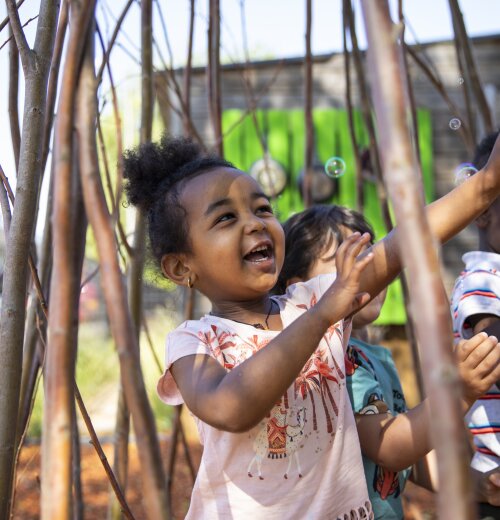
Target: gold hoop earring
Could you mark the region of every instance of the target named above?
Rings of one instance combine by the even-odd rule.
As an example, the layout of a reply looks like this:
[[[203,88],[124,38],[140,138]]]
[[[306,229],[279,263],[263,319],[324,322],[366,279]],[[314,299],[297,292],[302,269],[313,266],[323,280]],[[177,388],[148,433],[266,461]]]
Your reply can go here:
[[[187,285],[189,289],[192,289],[193,288],[193,284],[191,278],[192,277],[188,277],[187,281]]]

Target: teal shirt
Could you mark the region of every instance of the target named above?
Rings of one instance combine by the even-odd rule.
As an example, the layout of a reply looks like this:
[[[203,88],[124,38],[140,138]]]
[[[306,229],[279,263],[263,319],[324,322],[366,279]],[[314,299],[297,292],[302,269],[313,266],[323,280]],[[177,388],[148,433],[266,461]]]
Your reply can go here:
[[[354,413],[379,413],[372,403],[378,400],[384,401],[393,415],[407,411],[406,405],[399,377],[391,354],[389,350],[380,346],[371,345],[356,339],[350,338],[346,358],[346,375],[347,387]],[[404,470],[397,473],[385,470],[363,455],[363,462],[368,490],[374,513],[376,519],[393,520],[403,519],[402,494],[406,481],[410,474],[411,469]]]

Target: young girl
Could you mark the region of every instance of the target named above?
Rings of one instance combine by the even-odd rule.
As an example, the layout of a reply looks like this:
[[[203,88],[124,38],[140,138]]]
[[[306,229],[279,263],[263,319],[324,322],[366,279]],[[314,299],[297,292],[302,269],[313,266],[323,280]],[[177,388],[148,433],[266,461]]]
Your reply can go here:
[[[349,333],[350,320],[344,321],[387,285],[401,269],[397,245],[397,230],[358,258],[370,235],[352,234],[337,251],[337,275],[319,276],[307,283],[297,284],[283,296],[271,297],[269,293],[277,281],[284,257],[284,235],[267,199],[253,179],[218,157],[204,157],[196,145],[187,140],[163,138],[159,144],[147,144],[125,156],[128,199],[147,212],[151,248],[165,275],[177,284],[198,289],[212,301],[212,312],[200,320],[185,322],[167,337],[166,370],[158,385],[159,395],[169,404],[185,402],[195,417],[205,447],[187,518],[369,518],[373,516],[367,495],[354,419],[345,387],[344,350]],[[482,211],[500,192],[500,153],[497,149],[485,169],[428,208],[427,217],[437,238],[444,241],[454,235]]]
[[[388,349],[368,343],[367,326],[378,318],[387,292],[384,290],[352,317],[353,328],[346,356],[346,376],[347,388],[355,415],[363,456],[364,470],[375,519],[398,520],[403,519],[402,492],[411,472],[409,466],[419,463],[411,480],[432,490],[434,486],[423,456],[431,449],[429,436],[430,418],[427,400],[411,410],[407,410],[402,388],[392,356]],[[344,207],[317,205],[293,216],[284,224],[286,256],[278,284],[278,291],[286,289],[288,285],[309,279],[324,273],[336,272],[336,253],[343,240],[354,232],[368,233],[373,244],[374,236],[372,228],[360,213]],[[457,350],[457,362],[464,382],[465,394],[464,413],[482,393],[500,374],[500,349],[496,338],[483,334],[462,343]]]

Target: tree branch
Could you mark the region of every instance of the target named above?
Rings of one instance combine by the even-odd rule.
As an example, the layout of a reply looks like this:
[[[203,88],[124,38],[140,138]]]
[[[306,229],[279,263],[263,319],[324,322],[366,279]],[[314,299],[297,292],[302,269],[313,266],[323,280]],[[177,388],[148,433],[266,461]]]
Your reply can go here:
[[[9,16],[7,16],[0,24],[0,33],[9,23]],[[16,5],[16,9],[19,10],[19,7],[23,4],[25,0],[19,0]]]
[[[21,24],[17,7],[14,0],[5,0],[7,8],[11,29],[16,41],[16,44],[19,51],[24,72],[26,76],[30,66],[31,56],[32,52],[29,46]]]

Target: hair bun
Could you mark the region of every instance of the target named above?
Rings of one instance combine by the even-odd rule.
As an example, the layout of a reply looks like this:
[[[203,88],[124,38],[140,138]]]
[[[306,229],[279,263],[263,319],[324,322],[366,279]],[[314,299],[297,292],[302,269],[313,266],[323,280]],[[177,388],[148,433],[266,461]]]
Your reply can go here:
[[[202,154],[201,147],[190,138],[180,137],[172,137],[164,134],[159,142],[149,142],[124,152],[124,176],[127,181],[125,185],[125,192],[130,203],[146,211],[150,209],[158,197],[160,186],[168,190],[179,178],[174,174],[187,164],[199,158]]]

